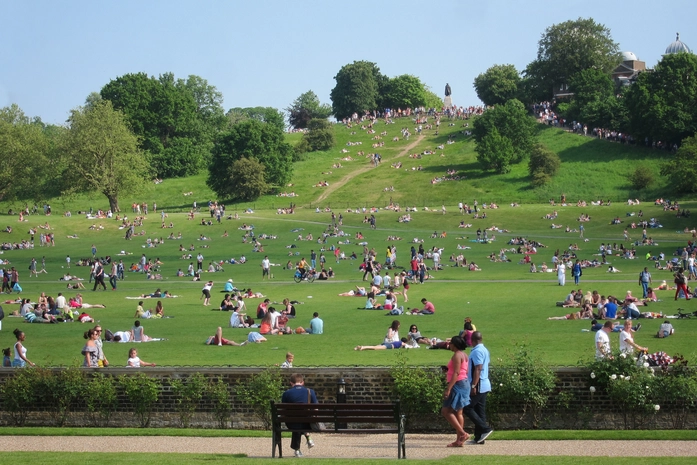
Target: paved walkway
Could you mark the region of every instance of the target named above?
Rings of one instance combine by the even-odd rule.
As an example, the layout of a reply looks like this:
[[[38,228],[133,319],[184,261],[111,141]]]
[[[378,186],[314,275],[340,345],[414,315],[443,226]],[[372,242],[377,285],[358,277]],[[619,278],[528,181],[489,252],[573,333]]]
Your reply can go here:
[[[572,441],[568,440],[546,441],[495,440],[495,435],[484,445],[467,445],[461,448],[446,448],[446,444],[454,440],[454,435],[436,435],[408,434],[406,440],[406,456],[411,459],[437,459],[453,455],[508,455],[553,456],[657,457],[674,456],[697,456],[697,441]],[[88,452],[95,451],[115,453],[146,452],[175,453],[243,454],[250,457],[267,458],[271,457],[271,438],[229,438],[161,437],[62,437],[0,436],[0,451],[27,451]],[[306,457],[319,458],[384,458],[393,459],[397,457],[396,435],[354,435],[312,434],[316,445],[311,451],[304,444],[302,450]],[[284,455],[291,457],[290,439],[283,439]]]

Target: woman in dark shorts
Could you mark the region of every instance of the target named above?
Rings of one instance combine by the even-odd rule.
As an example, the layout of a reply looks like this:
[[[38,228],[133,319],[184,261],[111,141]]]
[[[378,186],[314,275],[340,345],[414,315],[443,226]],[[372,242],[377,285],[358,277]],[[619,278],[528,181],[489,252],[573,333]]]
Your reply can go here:
[[[202,295],[200,299],[204,299],[204,301],[203,305],[206,306],[210,305],[211,292],[210,294],[210,292],[213,286],[213,281],[208,281],[204,286],[202,290]]]

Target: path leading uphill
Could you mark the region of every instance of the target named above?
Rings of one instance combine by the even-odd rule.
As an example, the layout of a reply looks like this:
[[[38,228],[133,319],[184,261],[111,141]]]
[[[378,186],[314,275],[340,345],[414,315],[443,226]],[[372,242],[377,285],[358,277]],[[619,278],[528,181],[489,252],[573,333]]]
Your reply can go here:
[[[371,165],[366,165],[348,174],[339,180],[329,185],[317,199],[315,203],[319,203],[323,201],[331,194],[338,189],[344,186],[348,182],[357,176],[366,172],[373,168]],[[393,158],[399,158],[405,155],[421,142],[425,135],[420,135],[412,143],[407,146],[396,156]]]

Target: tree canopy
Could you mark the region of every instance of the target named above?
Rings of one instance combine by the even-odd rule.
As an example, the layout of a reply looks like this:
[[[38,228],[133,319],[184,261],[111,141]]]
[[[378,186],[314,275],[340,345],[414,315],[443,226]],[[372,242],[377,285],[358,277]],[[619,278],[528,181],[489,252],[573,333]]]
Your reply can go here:
[[[629,114],[629,124],[631,132],[639,139],[647,138],[655,142],[661,141],[673,144],[695,134],[697,129],[697,56],[689,53],[678,53],[664,56],[652,73],[641,73],[638,77],[637,82],[630,87],[623,98]]]
[[[146,73],[125,74],[113,80],[103,87],[100,93],[103,99],[111,101],[114,108],[123,112],[130,127],[140,141],[140,147],[148,153],[151,164],[158,177],[171,177],[184,176],[197,173],[208,161],[214,137],[224,122],[222,106],[222,95],[204,79],[197,76],[190,76],[187,80],[175,79],[173,74],[166,73],[157,77],[148,77]]]
[[[386,80],[379,100],[383,108],[390,108],[394,109],[399,108],[403,109],[424,106],[427,102],[427,90],[425,86],[418,77],[406,74],[394,77]]]
[[[244,108],[236,107],[229,110],[226,114],[228,128],[233,125],[250,119],[270,124],[282,132],[285,130],[285,123],[283,114],[275,108],[271,107],[252,107]]]
[[[564,116],[568,119],[582,122],[590,127],[611,128],[623,130],[627,125],[625,108],[622,99],[618,99],[614,84],[608,74],[598,69],[592,68],[578,72],[569,79],[569,88],[573,95],[567,110]]]
[[[682,144],[673,157],[661,167],[661,175],[666,177],[670,180],[670,184],[677,193],[684,194],[697,192],[697,184],[695,180],[697,176],[697,136],[694,135],[683,140]]]
[[[386,79],[381,73],[376,64],[368,61],[355,61],[351,64],[344,65],[335,76],[336,84],[330,94],[332,102],[333,115],[339,120],[350,117],[354,112],[359,114],[379,108],[380,90]]]
[[[491,106],[504,103],[518,96],[519,86],[521,79],[519,74],[514,65],[506,64],[508,65],[495,65],[491,67],[484,73],[478,75],[474,81],[474,87],[480,100],[487,106]]]
[[[218,136],[213,152],[207,183],[209,187],[222,197],[241,198],[238,193],[234,193],[234,172],[232,184],[227,174],[234,162],[242,158],[255,159],[264,166],[264,176],[269,190],[287,184],[292,174],[293,168],[292,161],[293,147],[284,141],[284,132],[274,124],[261,122],[257,119],[250,118],[233,125]]]
[[[326,104],[321,104],[319,99],[315,93],[311,90],[302,94],[285,110],[288,114],[289,125],[297,129],[306,129],[311,119],[327,119],[332,113],[332,109],[330,105]]]
[[[620,63],[619,45],[612,40],[610,30],[603,25],[597,23],[591,18],[579,18],[554,25],[546,29],[538,43],[538,50],[536,59],[528,65],[525,71],[526,81],[525,85],[529,98],[538,99],[544,98],[551,99],[554,87],[563,84],[568,84],[571,77],[582,70],[593,68],[609,73]]]
[[[307,143],[308,151],[323,151],[331,149],[335,143],[334,132],[331,123],[325,119],[311,119],[308,124],[308,131],[303,136],[303,140]]]
[[[516,98],[485,112],[474,123],[473,133],[476,143],[477,158],[486,169],[492,170],[502,173],[509,172],[511,164],[518,163],[528,156],[533,146],[534,140],[535,122],[527,113],[525,106]]]
[[[66,179],[63,184],[65,193],[95,190],[105,195],[113,212],[119,212],[118,197],[122,192],[135,193],[143,190],[147,184],[150,168],[138,146],[138,139],[129,129],[124,114],[115,110],[108,99],[94,103],[91,107],[83,107],[73,110],[69,119],[70,129],[64,133],[61,143],[63,153],[67,154],[67,162]]]
[[[39,199],[50,194],[56,184],[51,181],[57,177],[55,166],[59,161],[51,153],[53,131],[46,131],[46,127],[39,118],[30,119],[15,103],[9,107],[0,109],[0,167],[0,200],[4,200],[20,198],[30,198]]]

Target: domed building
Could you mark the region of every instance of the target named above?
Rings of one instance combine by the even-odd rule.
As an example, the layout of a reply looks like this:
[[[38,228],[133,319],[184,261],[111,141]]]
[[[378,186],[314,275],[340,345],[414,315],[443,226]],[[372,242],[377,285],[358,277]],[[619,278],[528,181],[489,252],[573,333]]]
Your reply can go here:
[[[647,70],[645,62],[639,60],[633,52],[626,51],[621,53],[622,61],[615,69],[612,74],[612,79],[619,84],[624,85],[629,85],[635,81],[639,73]]]
[[[666,49],[664,56],[666,55],[678,53],[692,53],[691,49],[684,43],[680,39],[679,33],[676,34],[676,40],[669,45]]]

